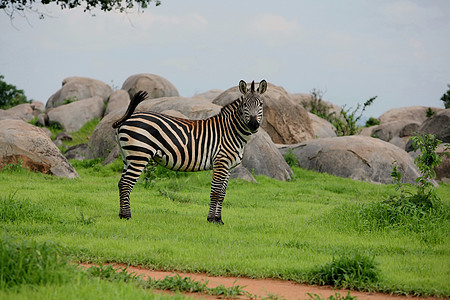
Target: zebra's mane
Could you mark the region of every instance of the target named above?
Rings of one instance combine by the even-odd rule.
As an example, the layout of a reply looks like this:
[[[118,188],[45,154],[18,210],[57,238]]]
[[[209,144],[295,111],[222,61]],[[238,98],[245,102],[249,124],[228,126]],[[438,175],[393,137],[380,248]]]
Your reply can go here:
[[[219,115],[224,113],[229,112],[235,111],[235,110],[239,105],[242,102],[243,98],[242,96],[241,96],[230,103],[222,107],[220,112]]]

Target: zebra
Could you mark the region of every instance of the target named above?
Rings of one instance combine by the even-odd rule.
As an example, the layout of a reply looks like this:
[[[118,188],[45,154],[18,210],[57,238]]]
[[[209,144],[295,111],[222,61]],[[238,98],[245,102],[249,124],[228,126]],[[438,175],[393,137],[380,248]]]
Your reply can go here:
[[[141,91],[135,94],[130,103],[125,114],[111,126],[115,127],[116,138],[124,164],[124,168],[118,185],[120,198],[120,211],[119,216],[122,220],[131,218],[130,201],[130,194],[134,186],[147,164],[152,160],[166,168],[178,171],[199,171],[212,169],[213,173],[211,185],[210,204],[207,220],[212,223],[223,224],[221,212],[231,169],[240,164],[243,155],[244,147],[252,134],[256,133],[261,124],[263,115],[263,100],[261,96],[267,89],[267,82],[263,79],[256,90],[254,80],[248,89],[247,83],[241,79],[239,83],[239,89],[242,95],[231,103],[223,107],[218,115],[202,120],[190,120],[153,112],[133,112],[138,104],[147,98],[147,92]]]

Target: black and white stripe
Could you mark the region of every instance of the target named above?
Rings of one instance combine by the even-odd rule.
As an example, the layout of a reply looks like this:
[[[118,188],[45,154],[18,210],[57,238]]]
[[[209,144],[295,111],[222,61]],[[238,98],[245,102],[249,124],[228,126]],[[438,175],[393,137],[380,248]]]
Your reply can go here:
[[[134,185],[147,164],[152,159],[167,168],[178,171],[197,171],[213,169],[213,175],[210,197],[211,201],[207,221],[222,224],[221,210],[231,169],[241,162],[244,148],[252,133],[256,133],[262,121],[263,111],[263,102],[260,96],[267,90],[267,84],[265,80],[261,81],[257,90],[254,82],[247,89],[247,84],[241,80],[239,86],[242,96],[231,103],[223,107],[218,115],[202,120],[189,120],[152,112],[139,112],[133,113],[137,105],[147,97],[147,92],[139,92],[133,98],[124,116],[113,124],[124,163],[124,169],[119,183],[120,203],[120,218],[131,218],[129,195]]]

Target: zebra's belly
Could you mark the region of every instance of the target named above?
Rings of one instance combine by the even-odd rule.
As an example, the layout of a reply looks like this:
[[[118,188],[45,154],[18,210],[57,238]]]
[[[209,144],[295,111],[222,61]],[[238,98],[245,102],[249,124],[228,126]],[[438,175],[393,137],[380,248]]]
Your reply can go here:
[[[167,168],[175,171],[192,172],[208,170],[212,169],[212,163],[208,159],[202,158],[194,159],[186,157],[182,160],[179,159],[179,156],[173,156],[169,154],[165,154],[161,152],[157,152],[153,158],[154,161],[163,166]]]

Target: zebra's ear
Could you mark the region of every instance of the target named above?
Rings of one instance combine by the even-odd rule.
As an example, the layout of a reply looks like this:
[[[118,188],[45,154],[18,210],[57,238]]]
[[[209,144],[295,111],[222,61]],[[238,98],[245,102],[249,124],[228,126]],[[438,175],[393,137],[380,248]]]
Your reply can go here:
[[[242,79],[239,83],[239,89],[241,93],[245,95],[247,92],[247,85],[245,81],[243,80]]]
[[[261,95],[262,94],[267,90],[267,82],[264,80],[263,80],[259,83],[258,91]]]

